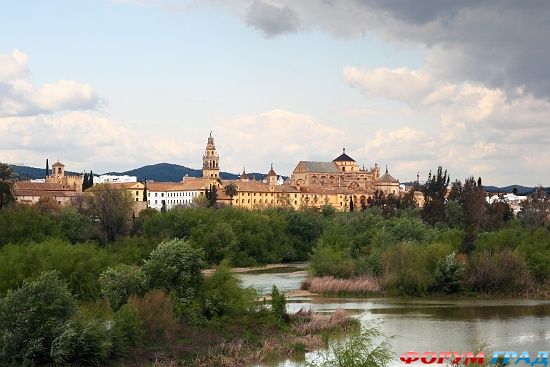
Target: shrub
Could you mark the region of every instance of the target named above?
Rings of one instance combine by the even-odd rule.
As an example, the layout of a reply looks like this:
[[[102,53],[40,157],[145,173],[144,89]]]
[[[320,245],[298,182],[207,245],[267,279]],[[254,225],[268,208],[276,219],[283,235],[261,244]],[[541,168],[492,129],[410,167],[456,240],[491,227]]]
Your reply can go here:
[[[343,340],[337,340],[328,350],[320,352],[320,357],[313,361],[313,363],[308,363],[308,366],[327,367],[385,367],[390,365],[392,361],[393,355],[391,351],[391,338],[384,338],[379,329],[368,325],[361,333],[353,333],[350,337]]]
[[[126,303],[114,314],[113,319],[114,324],[112,328],[113,349],[113,353],[117,355],[125,355],[131,348],[137,345],[142,341],[143,333],[141,326],[141,322],[136,310]]]
[[[279,292],[278,288],[273,284],[271,295],[271,306],[272,312],[275,317],[278,321],[286,323],[289,319],[286,309],[286,299],[283,293]]]
[[[0,228],[3,228],[0,232],[0,246],[10,243],[21,243],[29,241],[42,241],[49,237],[56,236],[59,232],[59,226],[52,214],[42,213],[35,207],[26,205],[13,205],[0,212]]]
[[[521,292],[532,286],[532,281],[529,270],[526,263],[518,254],[507,249],[504,249],[494,254],[484,251],[470,257],[469,268],[466,281],[471,290],[490,293],[506,291],[517,292]]]
[[[315,249],[310,261],[310,268],[314,276],[332,276],[344,278],[349,278],[353,276],[355,272],[355,265],[353,260],[349,254],[345,249],[339,249],[332,245],[328,245],[321,241]]]
[[[144,262],[143,269],[148,279],[150,288],[164,289],[168,292],[174,290],[179,297],[187,297],[192,296],[200,283],[202,279],[202,271],[206,265],[202,250],[194,248],[186,241],[178,239],[174,239],[169,241],[165,241],[159,244],[157,248],[151,252],[150,258]]]
[[[225,317],[245,314],[250,311],[254,306],[256,292],[251,288],[243,288],[240,280],[230,269],[227,263],[223,262],[213,274],[205,279],[201,287],[200,296],[201,307],[203,315],[209,319],[216,317]]]
[[[365,295],[369,295],[380,290],[379,282],[374,277],[362,276],[349,279],[341,279],[330,277],[313,278],[304,283],[307,288],[310,292],[322,294],[339,295],[343,296],[350,295],[358,296]]]
[[[455,256],[455,253],[451,253],[444,258],[439,260],[436,267],[434,275],[435,281],[433,286],[436,292],[442,292],[448,294],[459,292],[462,286],[461,279],[464,269],[463,264],[458,261]]]
[[[100,293],[99,276],[107,267],[113,264],[114,259],[109,252],[92,244],[83,244],[73,245],[65,241],[55,239],[51,239],[44,242],[25,245],[9,245],[0,249],[0,293],[18,286],[25,280],[35,279],[42,271],[57,270],[62,278],[68,280],[69,288],[76,297],[83,300],[90,300],[97,299]]]
[[[20,364],[32,362],[40,363],[51,361],[50,351],[52,343],[62,332],[65,325],[75,310],[75,302],[64,281],[60,280],[57,273],[51,271],[42,273],[35,281],[25,281],[20,288],[10,291],[0,302],[0,361],[7,364],[16,363]]]
[[[156,344],[169,343],[173,342],[178,328],[178,324],[174,314],[173,304],[169,296],[162,290],[155,289],[148,292],[141,298],[133,295],[129,297],[128,304],[138,315],[143,333],[144,342]]]
[[[432,286],[433,278],[431,274],[427,271],[422,251],[422,247],[405,243],[385,251],[381,255],[384,269],[383,280],[383,285],[385,289],[393,293],[404,295],[421,295],[426,294],[427,290]]]
[[[147,280],[145,274],[139,267],[126,265],[120,265],[114,268],[109,268],[102,273],[99,280],[102,296],[114,310],[116,310],[126,303],[129,296],[133,294],[139,296],[143,295],[147,288]]]
[[[51,356],[55,363],[60,364],[83,365],[98,365],[107,360],[112,350],[112,340],[109,332],[107,323],[103,320],[87,317],[83,315],[79,315],[66,326],[63,331],[53,342],[51,346]]]

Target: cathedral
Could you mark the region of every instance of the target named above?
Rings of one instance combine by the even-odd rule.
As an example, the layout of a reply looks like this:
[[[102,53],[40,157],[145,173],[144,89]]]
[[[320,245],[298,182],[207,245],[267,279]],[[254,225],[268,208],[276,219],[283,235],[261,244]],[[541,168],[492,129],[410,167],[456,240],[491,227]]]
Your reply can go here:
[[[265,180],[259,181],[250,178],[244,171],[237,180],[220,180],[219,155],[216,150],[214,139],[210,132],[203,158],[202,180],[217,181],[222,202],[236,206],[251,209],[270,206],[283,207],[291,207],[295,209],[312,208],[320,208],[325,205],[329,205],[340,211],[349,210],[350,200],[356,205],[366,204],[369,198],[373,196],[376,190],[382,191],[386,195],[393,194],[400,195],[400,182],[389,174],[387,167],[385,173],[381,175],[378,163],[369,169],[362,167],[343,150],[342,154],[330,162],[312,161],[299,161],[289,180],[281,182],[272,165],[266,176]],[[238,192],[232,197],[225,197],[223,187],[230,184],[234,184]]]

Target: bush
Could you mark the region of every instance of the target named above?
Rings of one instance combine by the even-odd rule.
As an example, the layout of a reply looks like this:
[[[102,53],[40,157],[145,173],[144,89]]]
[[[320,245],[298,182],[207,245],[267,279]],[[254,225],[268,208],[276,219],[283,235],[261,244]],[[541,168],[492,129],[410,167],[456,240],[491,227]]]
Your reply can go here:
[[[141,342],[143,335],[140,318],[135,310],[129,305],[125,303],[114,315],[113,320],[114,324],[112,329],[113,345],[113,353],[117,355],[124,355],[133,347],[137,345]]]
[[[10,243],[22,243],[30,241],[42,241],[49,237],[55,236],[59,234],[59,224],[53,215],[45,213],[41,213],[38,209],[32,206],[24,205],[13,205],[0,212],[0,228],[3,228],[0,232],[0,246]]]
[[[532,279],[527,264],[518,254],[507,249],[504,249],[494,254],[484,251],[470,257],[469,268],[466,281],[471,290],[479,292],[493,293],[496,292],[524,292],[532,286]]]
[[[202,280],[202,271],[206,265],[204,258],[203,251],[192,247],[187,241],[176,239],[163,242],[156,249],[152,251],[149,259],[144,262],[143,269],[147,277],[150,288],[164,289],[168,292],[174,290],[179,297],[188,297],[193,296],[195,291]]]
[[[107,360],[112,350],[112,340],[107,323],[103,320],[90,318],[80,315],[69,323],[69,325],[65,327],[63,332],[54,340],[51,346],[51,356],[55,363],[60,364],[83,365],[99,365]]]
[[[433,286],[435,291],[448,294],[455,293],[461,290],[462,286],[461,279],[464,269],[463,264],[458,261],[455,256],[455,253],[451,253],[444,258],[439,260],[436,267],[434,275],[435,281]]]
[[[245,314],[253,310],[256,293],[252,288],[243,288],[240,280],[230,269],[227,263],[223,262],[213,274],[205,279],[201,287],[200,297],[202,306],[202,312],[205,317],[209,319],[216,317],[225,317]]]
[[[51,239],[44,242],[25,245],[9,245],[0,249],[0,294],[19,285],[25,280],[35,279],[42,271],[57,270],[62,278],[68,280],[70,290],[78,298],[84,300],[98,299],[100,292],[99,277],[102,272],[115,261],[111,253],[92,244],[85,244],[73,245],[65,241],[55,239]]]
[[[433,283],[433,276],[427,271],[422,247],[404,243],[393,248],[386,250],[381,254],[384,271],[383,278],[383,287],[392,293],[411,296],[416,295],[425,295]]]
[[[273,284],[271,295],[271,306],[273,314],[277,320],[284,323],[288,322],[289,318],[286,309],[286,299],[283,293],[279,292],[278,288]]]
[[[355,265],[353,260],[346,250],[335,248],[335,246],[327,245],[322,242],[321,241],[314,250],[314,252],[310,260],[310,268],[313,275],[318,276],[333,276],[343,278],[351,278],[355,273]]]
[[[126,303],[129,296],[133,294],[141,297],[147,289],[147,280],[145,274],[139,267],[126,265],[120,265],[114,268],[109,268],[101,274],[99,280],[101,289],[101,293],[104,298],[114,310],[116,310]]]
[[[75,310],[75,301],[69,291],[65,282],[59,279],[57,272],[43,272],[35,281],[25,281],[21,287],[8,293],[0,302],[0,362],[8,364],[42,363],[51,361],[50,350],[53,342],[63,331],[65,325]]]
[[[170,298],[164,291],[155,289],[148,292],[141,298],[131,295],[128,301],[128,305],[135,311],[139,318],[141,327],[143,331],[143,338],[145,343],[150,343],[157,345],[167,343],[172,343],[175,339],[176,333],[178,329],[178,324],[174,314],[173,304]]]

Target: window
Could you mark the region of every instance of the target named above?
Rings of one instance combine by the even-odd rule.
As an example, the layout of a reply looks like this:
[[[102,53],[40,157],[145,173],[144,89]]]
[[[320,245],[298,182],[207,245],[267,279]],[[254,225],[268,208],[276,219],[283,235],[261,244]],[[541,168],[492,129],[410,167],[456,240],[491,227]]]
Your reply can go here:
[[[164,193],[161,193],[161,197],[164,197]]]
[[[159,196],[157,195],[159,194],[155,192],[155,197]],[[156,201],[155,202],[156,204]]]

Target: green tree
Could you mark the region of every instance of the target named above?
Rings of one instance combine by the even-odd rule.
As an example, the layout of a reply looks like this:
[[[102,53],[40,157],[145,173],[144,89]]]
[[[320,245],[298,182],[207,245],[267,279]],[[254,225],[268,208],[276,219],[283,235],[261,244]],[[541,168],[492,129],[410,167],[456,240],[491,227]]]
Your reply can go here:
[[[69,291],[65,282],[60,280],[56,272],[44,272],[34,281],[25,281],[20,288],[10,291],[0,302],[0,362],[7,364],[14,364],[43,363],[52,361],[50,354],[52,343],[62,332],[67,322],[75,310],[75,301]]]
[[[218,198],[217,189],[215,185],[210,185],[210,188],[206,190],[205,194],[207,201],[208,207],[214,207],[216,204]]]
[[[178,239],[174,239],[169,241],[165,241],[159,244],[157,248],[151,252],[150,258],[144,262],[143,269],[147,277],[150,288],[163,289],[169,292],[173,290],[181,297],[185,297],[192,296],[202,280],[202,271],[206,266],[204,259],[204,255],[202,249],[193,248],[188,241]]]
[[[230,198],[231,202],[231,205],[233,205],[233,201],[232,200],[235,195],[237,195],[238,191],[237,186],[234,182],[232,182],[230,183],[224,187],[224,191],[226,195]]]
[[[445,221],[445,204],[447,189],[450,180],[447,174],[447,170],[443,171],[443,167],[439,166],[435,175],[430,171],[428,179],[421,189],[424,195],[425,202],[422,211],[422,216],[425,221],[431,224]]]
[[[46,159],[46,163],[45,172],[44,179],[46,179],[49,175],[49,161],[50,160]]]
[[[106,269],[100,276],[99,281],[101,289],[101,293],[104,298],[114,310],[118,310],[122,305],[126,303],[130,295],[142,296],[147,290],[147,279],[142,269],[136,266],[124,265],[120,265],[116,267]]]
[[[456,258],[455,253],[451,253],[442,259],[438,260],[434,274],[435,281],[433,286],[436,292],[440,292],[448,294],[455,293],[459,291],[462,288],[461,277],[464,271],[464,266]]]
[[[14,200],[13,194],[13,190],[15,178],[14,172],[8,164],[2,163],[0,161],[0,210],[8,203]]]
[[[351,197],[350,195],[350,199],[349,208],[350,212],[353,212],[354,210],[354,206],[355,208],[354,204],[352,195]]]
[[[86,198],[88,201],[87,205],[90,216],[95,220],[97,220],[103,235],[103,240],[110,243],[128,232],[129,228],[133,202],[130,192],[123,190],[114,189],[110,184],[99,184],[93,187],[92,195]]]

